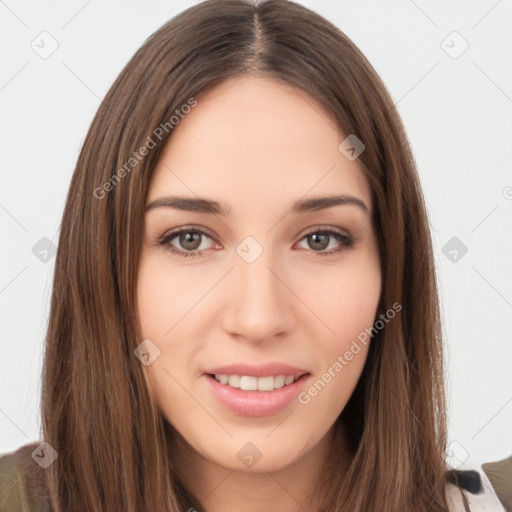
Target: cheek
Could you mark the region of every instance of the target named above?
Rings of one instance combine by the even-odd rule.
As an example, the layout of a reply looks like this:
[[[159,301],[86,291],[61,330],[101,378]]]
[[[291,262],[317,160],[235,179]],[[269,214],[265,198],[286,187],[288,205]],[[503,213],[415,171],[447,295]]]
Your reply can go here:
[[[172,336],[172,330],[205,293],[201,286],[192,288],[187,273],[174,269],[170,269],[165,260],[166,256],[164,254],[147,256],[142,259],[139,269],[137,289],[137,305],[139,322],[141,333],[144,337],[169,340]]]
[[[312,307],[324,324],[328,336],[321,338],[327,341],[327,351],[330,347],[341,351],[347,343],[367,327],[371,327],[376,318],[378,305],[381,293],[381,278],[379,262],[374,259],[362,258],[359,260],[355,259],[345,266],[340,266],[339,270],[335,272],[331,271],[322,281],[316,280],[316,286],[312,289],[313,281],[304,284],[305,288],[311,289],[308,296]]]
[[[315,340],[315,344],[305,347],[315,361],[315,379],[305,391],[309,398],[310,406],[333,422],[348,400],[359,378],[366,359],[370,338],[366,335],[368,344],[363,343],[366,329],[370,329],[374,322],[381,289],[380,268],[377,255],[371,251],[346,260],[345,265],[319,267],[315,272],[297,271],[301,278],[294,281],[292,287],[302,299],[295,310],[296,328],[304,333],[303,339]],[[146,369],[159,405],[168,421],[183,416],[184,411],[194,413],[194,405],[179,384],[189,381],[197,346],[198,315],[201,308],[192,310],[212,285],[208,280],[213,281],[212,275],[199,286],[191,286],[190,273],[177,271],[170,272],[164,257],[145,257],[139,268],[137,296],[141,339],[148,338],[156,342],[161,352],[160,357]],[[179,340],[172,335],[174,326],[181,335]],[[302,302],[308,305],[305,310]]]
[[[323,419],[314,427],[318,432],[326,425],[331,425],[341,413],[349,400],[359,380],[367,358],[371,338],[368,334],[373,324],[375,312],[374,307],[366,307],[364,312],[354,307],[344,310],[333,324],[336,334],[327,338],[323,337],[317,347],[318,364],[315,373],[305,389],[298,395],[298,400],[310,417]]]
[[[159,269],[158,265],[152,265],[150,260],[146,257],[143,257],[139,266],[137,288],[137,306],[140,334],[144,338],[152,338],[159,327],[161,320],[165,302],[167,297],[162,296],[162,289],[159,285],[158,279]]]
[[[321,293],[310,294],[312,308],[321,313],[323,328],[327,335],[317,336],[316,352],[319,358],[316,374],[298,401],[309,408],[315,409],[314,415],[320,415],[333,422],[341,412],[349,399],[359,379],[365,364],[372,337],[372,331],[377,315],[377,309],[381,292],[381,280],[380,263],[371,253],[368,257],[353,261],[336,273],[332,272]]]
[[[191,369],[197,367],[196,359],[200,349],[201,337],[197,337],[199,308],[194,308],[212,285],[208,282],[197,286],[191,286],[190,274],[177,268],[171,268],[168,262],[168,256],[164,252],[152,254],[143,254],[139,268],[137,287],[137,309],[140,340],[150,339],[158,348],[159,356],[145,368],[150,386],[149,392],[155,397],[160,409],[169,422],[178,416],[187,414],[194,409],[195,404],[186,390],[190,387]]]

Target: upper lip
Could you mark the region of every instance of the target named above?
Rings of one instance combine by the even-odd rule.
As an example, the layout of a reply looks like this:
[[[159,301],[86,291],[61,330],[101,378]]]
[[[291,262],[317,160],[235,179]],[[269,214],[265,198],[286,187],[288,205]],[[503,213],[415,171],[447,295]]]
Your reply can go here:
[[[291,366],[287,364],[275,362],[273,362],[260,365],[252,365],[245,363],[236,363],[220,367],[210,368],[203,373],[208,374],[212,374],[222,375],[220,374],[247,376],[262,377],[283,375],[287,376],[292,375],[297,378],[309,372],[306,370]]]

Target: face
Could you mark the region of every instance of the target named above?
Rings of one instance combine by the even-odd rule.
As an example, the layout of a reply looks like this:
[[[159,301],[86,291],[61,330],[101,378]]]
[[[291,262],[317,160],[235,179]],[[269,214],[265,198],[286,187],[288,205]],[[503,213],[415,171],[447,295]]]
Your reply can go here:
[[[381,278],[377,239],[371,220],[371,191],[358,161],[348,160],[338,147],[345,137],[319,103],[302,91],[269,78],[245,77],[230,79],[198,98],[196,106],[175,126],[154,171],[147,198],[144,240],[138,275],[138,308],[140,335],[151,356],[145,369],[160,411],[200,457],[233,471],[269,471],[284,468],[314,450],[327,436],[352,393],[365,363],[369,346],[353,341],[375,322],[381,289]],[[308,200],[342,195],[353,199],[326,207],[308,208]],[[200,198],[216,202],[218,209],[196,201]],[[177,196],[191,201],[173,201]]]

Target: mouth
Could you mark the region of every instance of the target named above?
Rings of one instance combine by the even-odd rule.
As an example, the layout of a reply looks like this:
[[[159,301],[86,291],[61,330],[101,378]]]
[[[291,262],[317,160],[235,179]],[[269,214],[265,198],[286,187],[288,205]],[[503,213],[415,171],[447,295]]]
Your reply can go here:
[[[208,393],[212,394],[216,401],[228,411],[239,416],[252,417],[267,417],[276,415],[290,406],[297,400],[297,396],[304,389],[311,374],[303,371],[295,374],[282,374],[258,376],[252,375],[239,375],[235,373],[207,373],[203,374],[204,381],[207,385]]]
[[[269,392],[291,385],[303,377],[309,375],[308,371],[299,375],[295,374],[282,374],[259,377],[251,375],[225,374],[206,374],[207,376],[221,384],[226,386],[244,391],[256,391]]]

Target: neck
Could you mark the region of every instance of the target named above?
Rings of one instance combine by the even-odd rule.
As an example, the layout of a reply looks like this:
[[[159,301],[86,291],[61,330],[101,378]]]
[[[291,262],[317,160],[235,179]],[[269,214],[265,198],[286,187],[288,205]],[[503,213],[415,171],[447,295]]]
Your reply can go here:
[[[271,472],[250,472],[233,471],[201,456],[175,430],[172,439],[173,466],[177,469],[177,477],[190,494],[198,501],[206,512],[237,512],[241,510],[252,512],[275,509],[278,502],[280,512],[303,512],[307,510],[312,512],[321,510],[319,496],[326,497],[325,491],[332,479],[326,472],[333,469],[332,464],[336,465],[336,472],[347,470],[351,458],[343,440],[341,432],[337,432],[341,437],[335,442],[336,431],[334,425],[315,447],[303,456],[287,466]],[[335,454],[334,446],[342,446],[342,450]],[[193,511],[192,503],[185,509]]]

